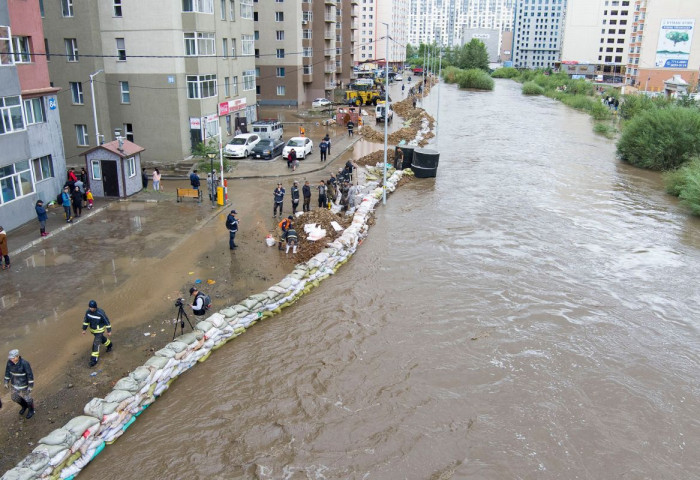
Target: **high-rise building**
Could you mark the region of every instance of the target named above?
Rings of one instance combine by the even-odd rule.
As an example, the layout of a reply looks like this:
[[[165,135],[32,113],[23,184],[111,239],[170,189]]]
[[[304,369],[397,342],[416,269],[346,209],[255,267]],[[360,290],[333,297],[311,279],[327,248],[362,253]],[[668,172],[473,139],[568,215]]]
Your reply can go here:
[[[383,60],[387,55],[388,46],[388,62],[393,65],[403,65],[405,58],[406,46],[408,39],[406,26],[408,21],[409,11],[408,0],[357,0],[357,20],[358,24],[356,60],[361,63],[371,60]],[[388,25],[389,44],[386,44],[387,28],[385,24]]]
[[[663,92],[673,94],[676,85],[684,83],[688,93],[697,88],[700,65],[700,35],[694,35],[694,30],[700,16],[700,2],[683,0],[629,0],[630,6],[633,15],[629,42],[629,59],[625,74],[625,82],[629,88],[647,91]]]
[[[66,178],[65,161],[57,99],[59,90],[50,83],[40,9],[41,2],[28,2],[16,0],[0,0],[0,114],[2,118],[0,125],[0,223],[6,231],[37,217],[34,208],[37,200],[41,199],[46,203],[55,198]]]
[[[275,0],[258,0],[255,4],[256,63],[259,74],[258,97],[259,105],[296,105],[311,101],[318,97],[330,97],[332,90],[342,81],[349,82],[351,72],[353,41],[352,30],[353,6],[351,2],[343,3],[339,0],[279,2]]]
[[[256,119],[254,13],[253,0],[181,0],[169,2],[139,2],[119,0],[94,0],[90,1],[57,0],[44,3],[44,30],[50,55],[49,70],[53,83],[65,93],[58,96],[68,164],[78,164],[84,161],[80,155],[103,140],[110,141],[117,128],[123,136],[143,147],[142,160],[149,164],[176,162],[191,155],[192,147],[218,134],[220,124],[225,142],[232,136],[238,123],[249,123]]]
[[[561,40],[566,17],[567,0],[517,0],[515,7],[515,16],[513,34],[513,65],[517,68],[550,68],[560,61],[561,53]]]
[[[562,41],[562,62],[576,62],[582,64],[594,65],[596,74],[603,74],[607,81],[616,82],[621,81],[624,68],[627,63],[628,47],[628,41],[632,28],[633,10],[629,0],[568,0],[567,12]]]
[[[412,45],[436,42],[446,46],[457,47],[471,40],[462,37],[465,28],[472,29],[496,29],[502,31],[512,30],[513,24],[513,7],[516,0],[409,0],[408,42]]]

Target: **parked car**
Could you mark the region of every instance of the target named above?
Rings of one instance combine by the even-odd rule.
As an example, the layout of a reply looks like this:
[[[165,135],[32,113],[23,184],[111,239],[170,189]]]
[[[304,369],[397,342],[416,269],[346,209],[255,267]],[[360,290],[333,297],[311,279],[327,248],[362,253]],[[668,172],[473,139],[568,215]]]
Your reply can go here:
[[[396,76],[395,74],[394,81],[400,82],[403,81],[403,77],[399,74],[397,74]]]
[[[331,101],[325,98],[318,98],[312,101],[312,108],[322,108],[331,105]]]
[[[276,157],[281,154],[285,145],[284,141],[280,140],[262,139],[254,147],[251,152],[253,158],[272,159]]]
[[[287,159],[289,152],[292,148],[296,151],[296,155],[297,159],[303,159],[312,153],[313,143],[309,138],[305,137],[293,137],[289,139],[283,150],[282,156]]]
[[[249,127],[250,131],[258,135],[262,139],[267,139],[282,140],[283,132],[283,125],[277,120],[269,119],[271,120],[261,120],[253,122]]]
[[[260,138],[257,134],[247,133],[236,135],[224,148],[224,156],[236,158],[247,158],[253,149],[260,140]]]
[[[375,113],[376,123],[387,121],[390,124],[393,120],[393,111],[390,105],[387,113],[387,106],[386,102],[378,103],[375,109]]]

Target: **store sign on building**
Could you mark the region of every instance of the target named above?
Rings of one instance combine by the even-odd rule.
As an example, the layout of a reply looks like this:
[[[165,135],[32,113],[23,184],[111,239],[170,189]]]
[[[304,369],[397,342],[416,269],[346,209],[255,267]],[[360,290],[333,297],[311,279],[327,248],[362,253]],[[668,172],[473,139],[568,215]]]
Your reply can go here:
[[[238,111],[244,110],[246,107],[246,98],[239,98],[220,103],[219,102],[218,108],[219,112],[219,116],[225,116]]]
[[[684,69],[688,68],[695,19],[662,19],[657,46],[655,67],[663,68]]]

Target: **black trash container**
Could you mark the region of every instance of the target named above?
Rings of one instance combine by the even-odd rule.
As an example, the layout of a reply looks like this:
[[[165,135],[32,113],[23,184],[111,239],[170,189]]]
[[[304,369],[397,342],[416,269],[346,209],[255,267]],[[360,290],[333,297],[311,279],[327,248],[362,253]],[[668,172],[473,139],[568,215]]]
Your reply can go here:
[[[397,170],[401,170],[412,167],[411,166],[413,159],[415,147],[408,146],[404,145],[400,145],[395,148],[394,161],[394,166]],[[400,147],[403,153],[403,160],[402,164],[398,165],[398,158],[397,151]]]
[[[413,153],[413,161],[411,167],[417,178],[425,178],[436,177],[439,159],[439,152],[432,149],[416,148]]]

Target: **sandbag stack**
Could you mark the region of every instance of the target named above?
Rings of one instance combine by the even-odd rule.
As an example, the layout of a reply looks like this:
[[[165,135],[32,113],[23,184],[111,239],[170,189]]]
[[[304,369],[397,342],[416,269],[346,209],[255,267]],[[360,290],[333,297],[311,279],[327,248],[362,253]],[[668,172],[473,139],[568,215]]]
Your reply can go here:
[[[212,352],[259,321],[279,313],[332,274],[353,255],[357,247],[368,232],[368,220],[383,191],[375,183],[363,186],[361,201],[355,209],[351,225],[322,251],[304,263],[300,264],[282,280],[261,293],[249,296],[239,303],[211,315],[196,325],[194,331],[180,336],[155,353],[149,360],[116,383],[113,390],[104,398],[94,398],[84,406],[84,415],[78,416],[40,440],[36,448],[14,468],[3,475],[0,480],[72,479],[109,444],[119,438],[145,409],[167,390],[174,380],[197,363],[205,361]],[[403,174],[411,174],[410,170],[393,171],[387,182],[387,190],[392,193]]]

